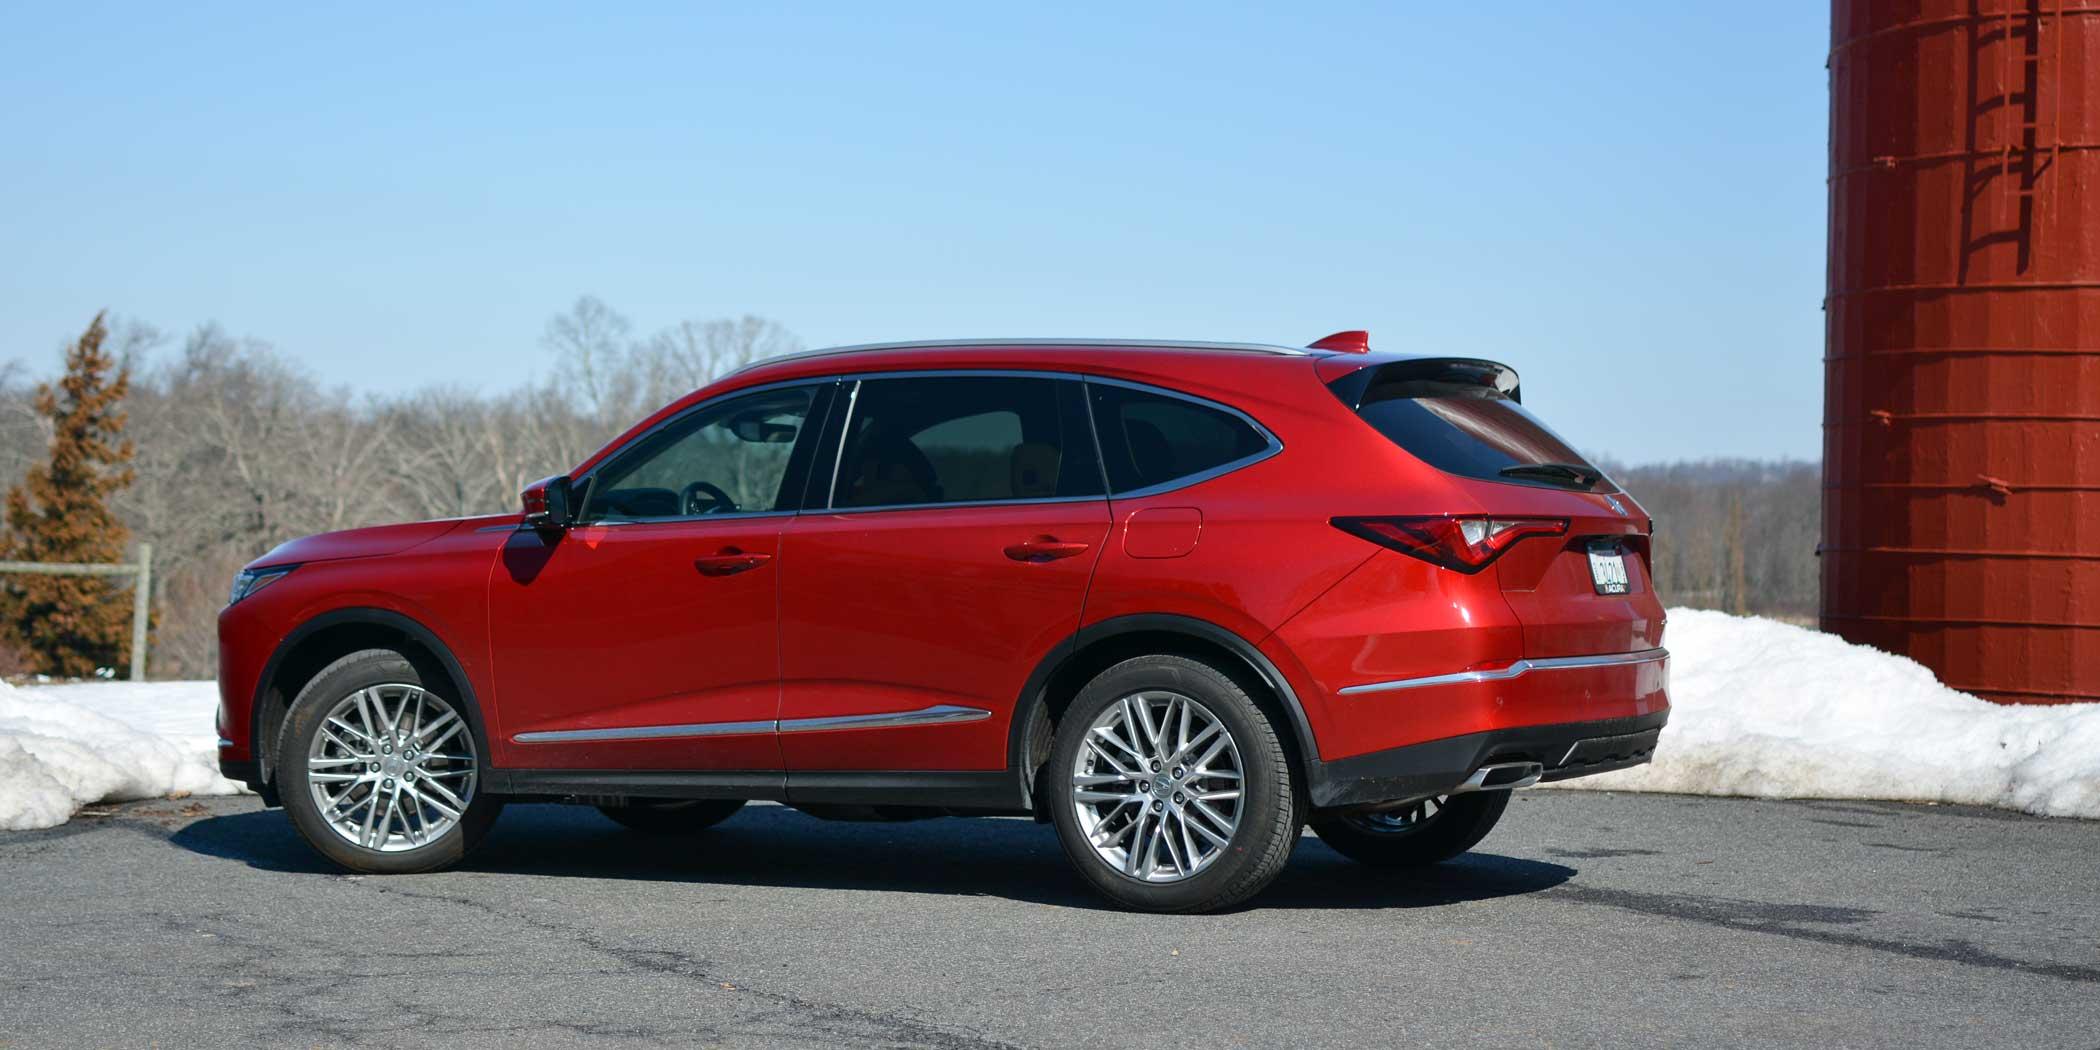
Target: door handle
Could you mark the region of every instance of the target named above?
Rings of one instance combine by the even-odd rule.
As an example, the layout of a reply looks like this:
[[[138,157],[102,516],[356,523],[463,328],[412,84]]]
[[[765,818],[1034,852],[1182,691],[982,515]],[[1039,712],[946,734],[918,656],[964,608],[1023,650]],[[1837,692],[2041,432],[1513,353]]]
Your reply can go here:
[[[695,567],[703,576],[716,577],[729,576],[762,566],[771,559],[771,555],[766,553],[744,552],[734,547],[728,547],[713,555],[703,556],[695,559]]]
[[[1041,563],[1076,556],[1090,549],[1090,544],[1078,542],[1060,542],[1054,536],[1043,535],[1030,540],[1007,546],[1003,552],[1008,558],[1018,561],[1033,563]]]

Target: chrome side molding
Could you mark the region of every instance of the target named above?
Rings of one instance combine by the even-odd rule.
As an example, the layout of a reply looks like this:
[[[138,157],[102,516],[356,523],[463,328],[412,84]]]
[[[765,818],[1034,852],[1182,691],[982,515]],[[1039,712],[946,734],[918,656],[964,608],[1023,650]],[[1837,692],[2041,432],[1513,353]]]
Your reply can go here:
[[[515,734],[512,739],[518,743],[537,743],[663,739],[772,733],[777,725],[773,720],[759,721],[727,722],[528,732]]]
[[[1667,649],[1658,648],[1639,652],[1580,656],[1521,659],[1506,667],[1362,684],[1339,689],[1340,696],[1403,690],[1435,686],[1511,680],[1532,672],[1644,664],[1666,660],[1668,655]]]
[[[777,722],[779,733],[813,732],[843,729],[869,729],[981,721],[991,716],[990,710],[954,705],[937,705],[913,711],[791,719]]]
[[[991,717],[990,710],[954,705],[937,705],[911,711],[816,717],[799,719],[703,723],[515,733],[512,739],[518,743],[537,743],[639,740],[887,728],[979,721]]]

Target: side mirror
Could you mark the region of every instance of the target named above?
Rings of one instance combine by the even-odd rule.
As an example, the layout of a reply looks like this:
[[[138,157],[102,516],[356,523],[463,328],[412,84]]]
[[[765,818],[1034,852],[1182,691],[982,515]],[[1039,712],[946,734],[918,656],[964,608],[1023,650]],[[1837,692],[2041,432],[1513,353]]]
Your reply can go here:
[[[567,528],[574,521],[574,509],[571,504],[571,479],[567,476],[553,476],[533,483],[523,490],[521,497],[524,514],[524,524],[535,529],[557,531]]]

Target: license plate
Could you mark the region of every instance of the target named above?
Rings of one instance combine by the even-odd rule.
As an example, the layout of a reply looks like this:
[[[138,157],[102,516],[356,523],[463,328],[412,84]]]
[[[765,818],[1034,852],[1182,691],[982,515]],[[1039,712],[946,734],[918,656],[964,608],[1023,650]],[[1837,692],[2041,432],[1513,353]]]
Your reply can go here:
[[[1595,594],[1603,595],[1623,595],[1629,593],[1629,582],[1623,554],[1615,545],[1601,544],[1592,546],[1587,551]]]

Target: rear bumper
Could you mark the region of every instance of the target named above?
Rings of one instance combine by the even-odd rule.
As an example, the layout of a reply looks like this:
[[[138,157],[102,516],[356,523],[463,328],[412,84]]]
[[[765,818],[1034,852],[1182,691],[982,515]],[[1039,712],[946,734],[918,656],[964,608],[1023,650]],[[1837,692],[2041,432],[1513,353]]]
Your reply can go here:
[[[1667,708],[1636,716],[1497,729],[1454,736],[1320,763],[1309,772],[1311,803],[1319,808],[1397,801],[1449,793],[1482,766],[1492,762],[1535,761],[1544,767],[1543,781],[1563,780],[1648,763],[1668,714]]]

